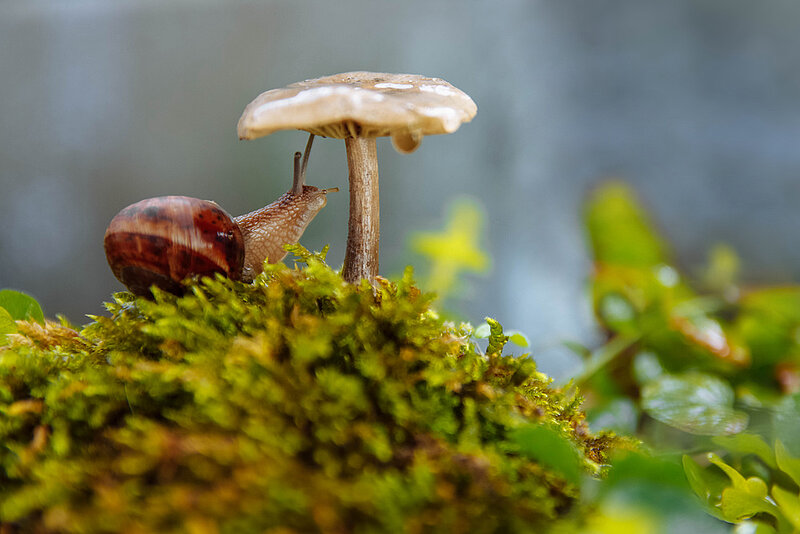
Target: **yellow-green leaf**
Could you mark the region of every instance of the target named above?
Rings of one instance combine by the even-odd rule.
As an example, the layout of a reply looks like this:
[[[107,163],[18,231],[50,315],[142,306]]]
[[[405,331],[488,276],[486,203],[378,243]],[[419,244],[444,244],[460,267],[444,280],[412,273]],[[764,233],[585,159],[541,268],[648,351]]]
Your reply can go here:
[[[723,491],[721,505],[722,513],[726,520],[731,521],[740,521],[751,517],[758,513],[767,513],[776,517],[780,517],[780,513],[775,505],[766,500],[766,485],[759,479],[763,487],[757,484],[747,490],[731,487],[727,488]],[[760,497],[761,489],[764,489],[764,495]]]
[[[6,340],[6,334],[9,334],[17,332],[17,328],[15,322],[13,318],[4,308],[0,308],[0,345],[5,344]]]
[[[586,219],[591,244],[596,262],[601,262],[643,267],[667,263],[668,254],[665,244],[656,232],[631,189],[622,182],[615,181],[606,184],[596,190],[588,201]]]
[[[43,312],[38,302],[31,296],[15,290],[6,289],[0,291],[0,308],[4,308],[14,320],[33,320],[42,324],[44,323],[44,317]]]
[[[412,235],[410,245],[413,251],[427,258],[431,263],[429,275],[425,285],[442,296],[451,292],[462,272],[482,273],[488,270],[490,264],[489,257],[480,246],[480,236],[484,223],[483,211],[476,201],[468,199],[458,199],[452,205],[445,228],[438,232],[418,232]]]
[[[772,495],[786,518],[792,525],[796,529],[800,529],[800,497],[796,494],[782,488],[776,485],[772,489]]]
[[[783,444],[780,440],[776,440],[775,449],[775,454],[778,467],[782,471],[789,475],[796,484],[800,485],[800,459],[794,457],[788,452]]]
[[[526,347],[530,346],[530,342],[527,336],[523,333],[519,331],[515,330],[510,330],[505,332],[506,333],[510,341],[520,347]]]
[[[768,444],[759,435],[744,433],[728,436],[716,436],[711,440],[716,444],[721,446],[730,451],[742,454],[753,454],[757,456],[771,468],[777,468],[774,454]]]
[[[779,519],[784,519],[776,506],[767,499],[768,491],[766,483],[762,479],[755,477],[745,478],[735,469],[727,464],[716,454],[710,453],[708,457],[710,462],[722,469],[730,479],[733,485],[722,492],[721,507],[724,518],[729,521],[740,521],[762,512],[770,514]]]
[[[718,475],[713,474],[710,470],[704,469],[688,455],[684,455],[682,460],[685,473],[690,486],[694,492],[706,506],[706,511],[710,514],[719,519],[724,520],[723,514],[718,507],[721,500],[723,490],[727,482]]]

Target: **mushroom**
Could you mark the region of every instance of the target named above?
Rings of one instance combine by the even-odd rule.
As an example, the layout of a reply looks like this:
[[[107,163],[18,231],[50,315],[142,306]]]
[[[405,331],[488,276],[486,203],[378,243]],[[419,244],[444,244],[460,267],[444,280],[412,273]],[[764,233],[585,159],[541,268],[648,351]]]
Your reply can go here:
[[[376,137],[391,136],[394,147],[401,153],[410,153],[416,149],[425,135],[452,133],[464,122],[470,121],[478,109],[470,97],[444,80],[417,75],[362,72],[344,73],[304,81],[262,93],[246,107],[238,123],[239,139],[253,139],[286,129],[300,129],[319,136],[344,139],[349,170],[350,196],[350,209],[347,246],[342,274],[347,282],[358,283],[362,278],[373,282],[378,273],[379,255],[379,199]]]

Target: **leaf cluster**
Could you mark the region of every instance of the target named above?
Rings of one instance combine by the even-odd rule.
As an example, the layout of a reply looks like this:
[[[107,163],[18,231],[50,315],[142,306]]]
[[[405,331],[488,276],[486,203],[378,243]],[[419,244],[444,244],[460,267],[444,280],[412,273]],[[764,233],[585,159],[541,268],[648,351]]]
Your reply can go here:
[[[759,435],[742,433],[735,436],[714,438],[715,443],[729,452],[731,465],[715,453],[708,453],[704,459],[705,467],[688,455],[683,456],[683,464],[691,487],[705,505],[710,514],[722,520],[733,523],[746,522],[763,533],[792,533],[800,530],[800,458],[791,454],[779,439],[770,447]],[[754,465],[759,468],[754,472]]]
[[[689,433],[705,435],[731,434],[745,430],[753,410],[776,405],[783,395],[800,392],[800,286],[746,287],[738,281],[738,259],[730,249],[720,245],[712,251],[706,272],[693,284],[677,265],[664,239],[660,236],[632,191],[622,183],[611,182],[597,189],[587,203],[585,219],[593,258],[591,293],[594,311],[611,342],[588,358],[586,372],[576,381],[592,391],[598,411],[632,398],[635,411]],[[633,421],[629,428],[639,426]]]
[[[643,517],[659,517],[663,526],[672,517],[686,517],[682,511],[664,515],[671,497],[651,492],[658,479],[667,479],[646,467],[661,458],[670,459],[684,451],[682,464],[685,479],[711,517],[742,525],[746,532],[800,532],[800,483],[796,445],[800,432],[800,286],[748,287],[738,280],[739,259],[728,247],[718,246],[712,250],[706,271],[692,281],[680,270],[665,240],[661,237],[632,191],[622,183],[611,182],[597,189],[586,204],[586,225],[594,261],[590,285],[593,309],[609,340],[596,351],[587,351],[584,371],[575,379],[591,400],[589,416],[593,425],[622,428],[635,433],[656,450],[633,461],[642,465],[641,485],[625,475],[627,459],[615,464],[602,492],[621,492],[634,487],[651,488],[637,491],[637,496],[650,492],[650,502],[663,510]],[[673,499],[688,511],[693,506],[685,501],[685,488],[679,489]],[[601,500],[599,519],[606,517]],[[635,496],[624,502],[639,502]]]

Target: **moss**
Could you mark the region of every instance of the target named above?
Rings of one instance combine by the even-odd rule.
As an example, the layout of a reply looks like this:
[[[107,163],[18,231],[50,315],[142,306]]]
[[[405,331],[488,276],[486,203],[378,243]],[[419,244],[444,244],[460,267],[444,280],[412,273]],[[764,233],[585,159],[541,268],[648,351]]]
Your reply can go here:
[[[469,327],[445,323],[431,307],[433,297],[416,289],[409,270],[396,284],[382,280],[378,288],[349,286],[317,256],[295,249],[307,266],[299,270],[273,264],[251,286],[221,278],[195,281],[184,298],[158,292],[151,301],[120,293],[107,306],[111,317],[98,317],[79,332],[64,324],[17,323],[20,330],[0,352],[0,517],[12,531],[117,532],[525,532],[574,519],[579,489],[562,475],[520,452],[512,430],[546,423],[575,448],[585,469],[597,468],[618,440],[612,436],[591,436],[586,429],[577,397],[550,388],[550,379],[536,371],[532,358],[501,355],[505,340],[500,325],[492,322],[492,337],[485,353],[474,343]]]

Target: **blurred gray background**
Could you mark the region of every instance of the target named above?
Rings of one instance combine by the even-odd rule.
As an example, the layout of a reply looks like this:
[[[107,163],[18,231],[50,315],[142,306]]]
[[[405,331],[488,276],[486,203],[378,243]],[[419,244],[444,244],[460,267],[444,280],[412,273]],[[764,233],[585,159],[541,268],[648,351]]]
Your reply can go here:
[[[741,252],[747,281],[787,282],[800,280],[800,209],[800,3],[795,0],[602,0],[406,1],[66,0],[62,1],[0,0],[0,286],[24,290],[39,299],[49,317],[61,312],[76,323],[87,322],[84,313],[100,313],[111,292],[121,289],[106,265],[101,241],[107,223],[120,208],[145,197],[176,193],[214,200],[236,215],[272,201],[289,188],[292,153],[305,145],[305,133],[283,132],[251,142],[237,141],[235,126],[241,111],[259,92],[308,78],[352,70],[407,72],[443,77],[472,96],[479,108],[477,118],[453,135],[428,137],[413,155],[396,154],[388,140],[378,142],[381,161],[382,273],[396,273],[414,259],[407,245],[411,232],[442,228],[447,205],[460,194],[477,198],[485,207],[488,222],[483,242],[494,262],[490,274],[468,278],[468,289],[451,303],[464,318],[478,324],[486,314],[528,334],[543,370],[562,377],[576,370],[577,360],[558,345],[565,338],[591,344],[597,337],[584,293],[588,262],[580,218],[581,204],[591,186],[608,177],[623,177],[635,186],[676,248],[682,267],[697,270],[710,246],[722,240]],[[347,192],[333,196],[301,241],[309,249],[331,244],[330,263],[340,265],[345,251]],[[309,183],[346,188],[346,160],[342,141],[319,139],[309,165]]]

